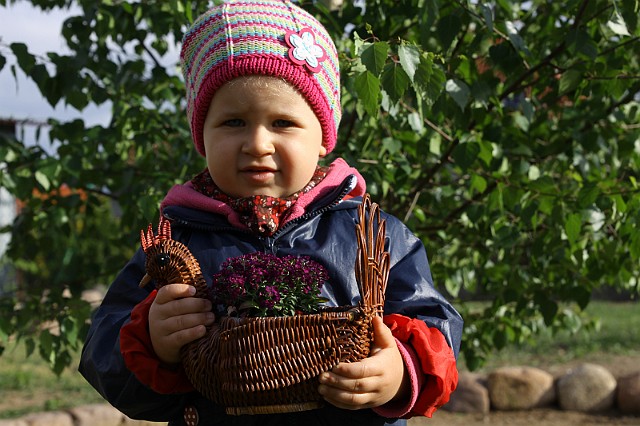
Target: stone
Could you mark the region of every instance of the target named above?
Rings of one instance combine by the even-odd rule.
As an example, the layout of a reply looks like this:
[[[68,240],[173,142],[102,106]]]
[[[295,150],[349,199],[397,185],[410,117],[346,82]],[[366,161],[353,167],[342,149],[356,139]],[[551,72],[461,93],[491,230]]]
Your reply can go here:
[[[558,379],[557,383],[558,401],[561,409],[570,411],[589,412],[601,412],[613,408],[617,383],[615,377],[605,368],[599,365],[586,363],[570,370]]]
[[[623,377],[618,380],[617,394],[617,404],[621,414],[640,415],[640,371],[624,377]]]
[[[72,416],[68,413],[61,411],[51,411],[49,412],[44,412],[31,414],[21,418],[30,426],[74,426],[74,422]]]
[[[125,416],[124,424],[123,422],[120,426],[167,426],[168,422],[154,422],[141,420],[137,420],[131,419]]]
[[[16,419],[0,419],[0,426],[29,426],[24,419],[20,418]]]
[[[548,406],[555,402],[556,396],[553,376],[549,373],[543,370],[532,367],[519,367],[506,367],[498,368],[488,375],[488,387],[491,404],[496,410],[526,410]]]
[[[125,416],[115,408],[108,404],[91,404],[73,408],[69,410],[70,414],[76,419],[76,426],[113,426],[122,424]]]
[[[451,396],[450,401],[442,407],[445,410],[460,413],[476,413],[487,414],[490,409],[489,393],[485,383],[486,378],[477,374],[466,372],[460,372],[459,377],[458,386]]]

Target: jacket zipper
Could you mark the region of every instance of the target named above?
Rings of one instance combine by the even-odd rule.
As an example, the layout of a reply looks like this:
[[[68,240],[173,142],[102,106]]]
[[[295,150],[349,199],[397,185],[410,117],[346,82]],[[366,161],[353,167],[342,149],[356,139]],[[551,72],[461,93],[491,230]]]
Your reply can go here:
[[[295,219],[291,221],[286,223],[283,227],[279,229],[273,234],[272,238],[275,240],[279,236],[286,232],[290,227],[302,221],[304,221],[316,216],[322,214],[327,211],[339,204],[342,199],[353,189],[353,180],[355,179],[352,175],[349,179],[349,181],[344,184],[339,194],[330,202],[324,206],[320,208],[306,213]]]

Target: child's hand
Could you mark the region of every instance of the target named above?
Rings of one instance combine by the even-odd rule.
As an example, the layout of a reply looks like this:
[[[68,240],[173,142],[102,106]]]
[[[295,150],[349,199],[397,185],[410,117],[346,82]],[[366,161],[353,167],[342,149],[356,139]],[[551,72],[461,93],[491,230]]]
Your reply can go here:
[[[185,284],[169,284],[159,289],[155,299],[150,308],[149,315],[149,332],[154,351],[161,361],[168,364],[178,363],[180,359],[180,350],[182,346],[205,335],[206,327],[214,322],[214,315],[211,311],[212,307],[211,302],[205,299],[192,297],[195,293],[195,287]]]
[[[330,403],[340,408],[349,409],[357,409],[378,407],[394,399],[399,399],[407,396],[409,389],[409,380],[403,361],[392,333],[379,317],[375,317],[373,321],[374,331],[374,341],[370,357],[356,363],[339,363],[332,371],[321,374],[320,379],[319,393]]]

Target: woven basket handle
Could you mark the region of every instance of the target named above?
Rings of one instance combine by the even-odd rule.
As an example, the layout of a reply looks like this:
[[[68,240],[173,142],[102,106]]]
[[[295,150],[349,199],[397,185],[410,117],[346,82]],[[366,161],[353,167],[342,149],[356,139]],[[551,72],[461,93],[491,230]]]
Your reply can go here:
[[[389,253],[385,249],[386,220],[380,218],[380,209],[378,205],[372,202],[368,193],[363,198],[362,204],[358,208],[358,222],[355,227],[358,248],[355,265],[355,275],[361,297],[361,303],[365,309],[373,309],[377,316],[382,316],[385,298],[385,294],[390,266]]]

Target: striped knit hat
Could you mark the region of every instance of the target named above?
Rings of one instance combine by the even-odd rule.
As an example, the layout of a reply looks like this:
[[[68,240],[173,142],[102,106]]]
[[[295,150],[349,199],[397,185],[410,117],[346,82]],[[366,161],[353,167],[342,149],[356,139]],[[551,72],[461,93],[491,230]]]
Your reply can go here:
[[[335,147],[338,126],[341,118],[339,65],[336,48],[325,28],[309,13],[287,0],[247,0],[243,1],[229,1],[214,7],[198,18],[184,36],[180,58],[187,91],[187,112],[195,145],[199,153],[204,156],[203,127],[212,97],[223,84],[237,77],[251,75],[263,75],[283,78],[298,90],[307,101],[320,122],[323,132],[323,144],[329,153]]]

